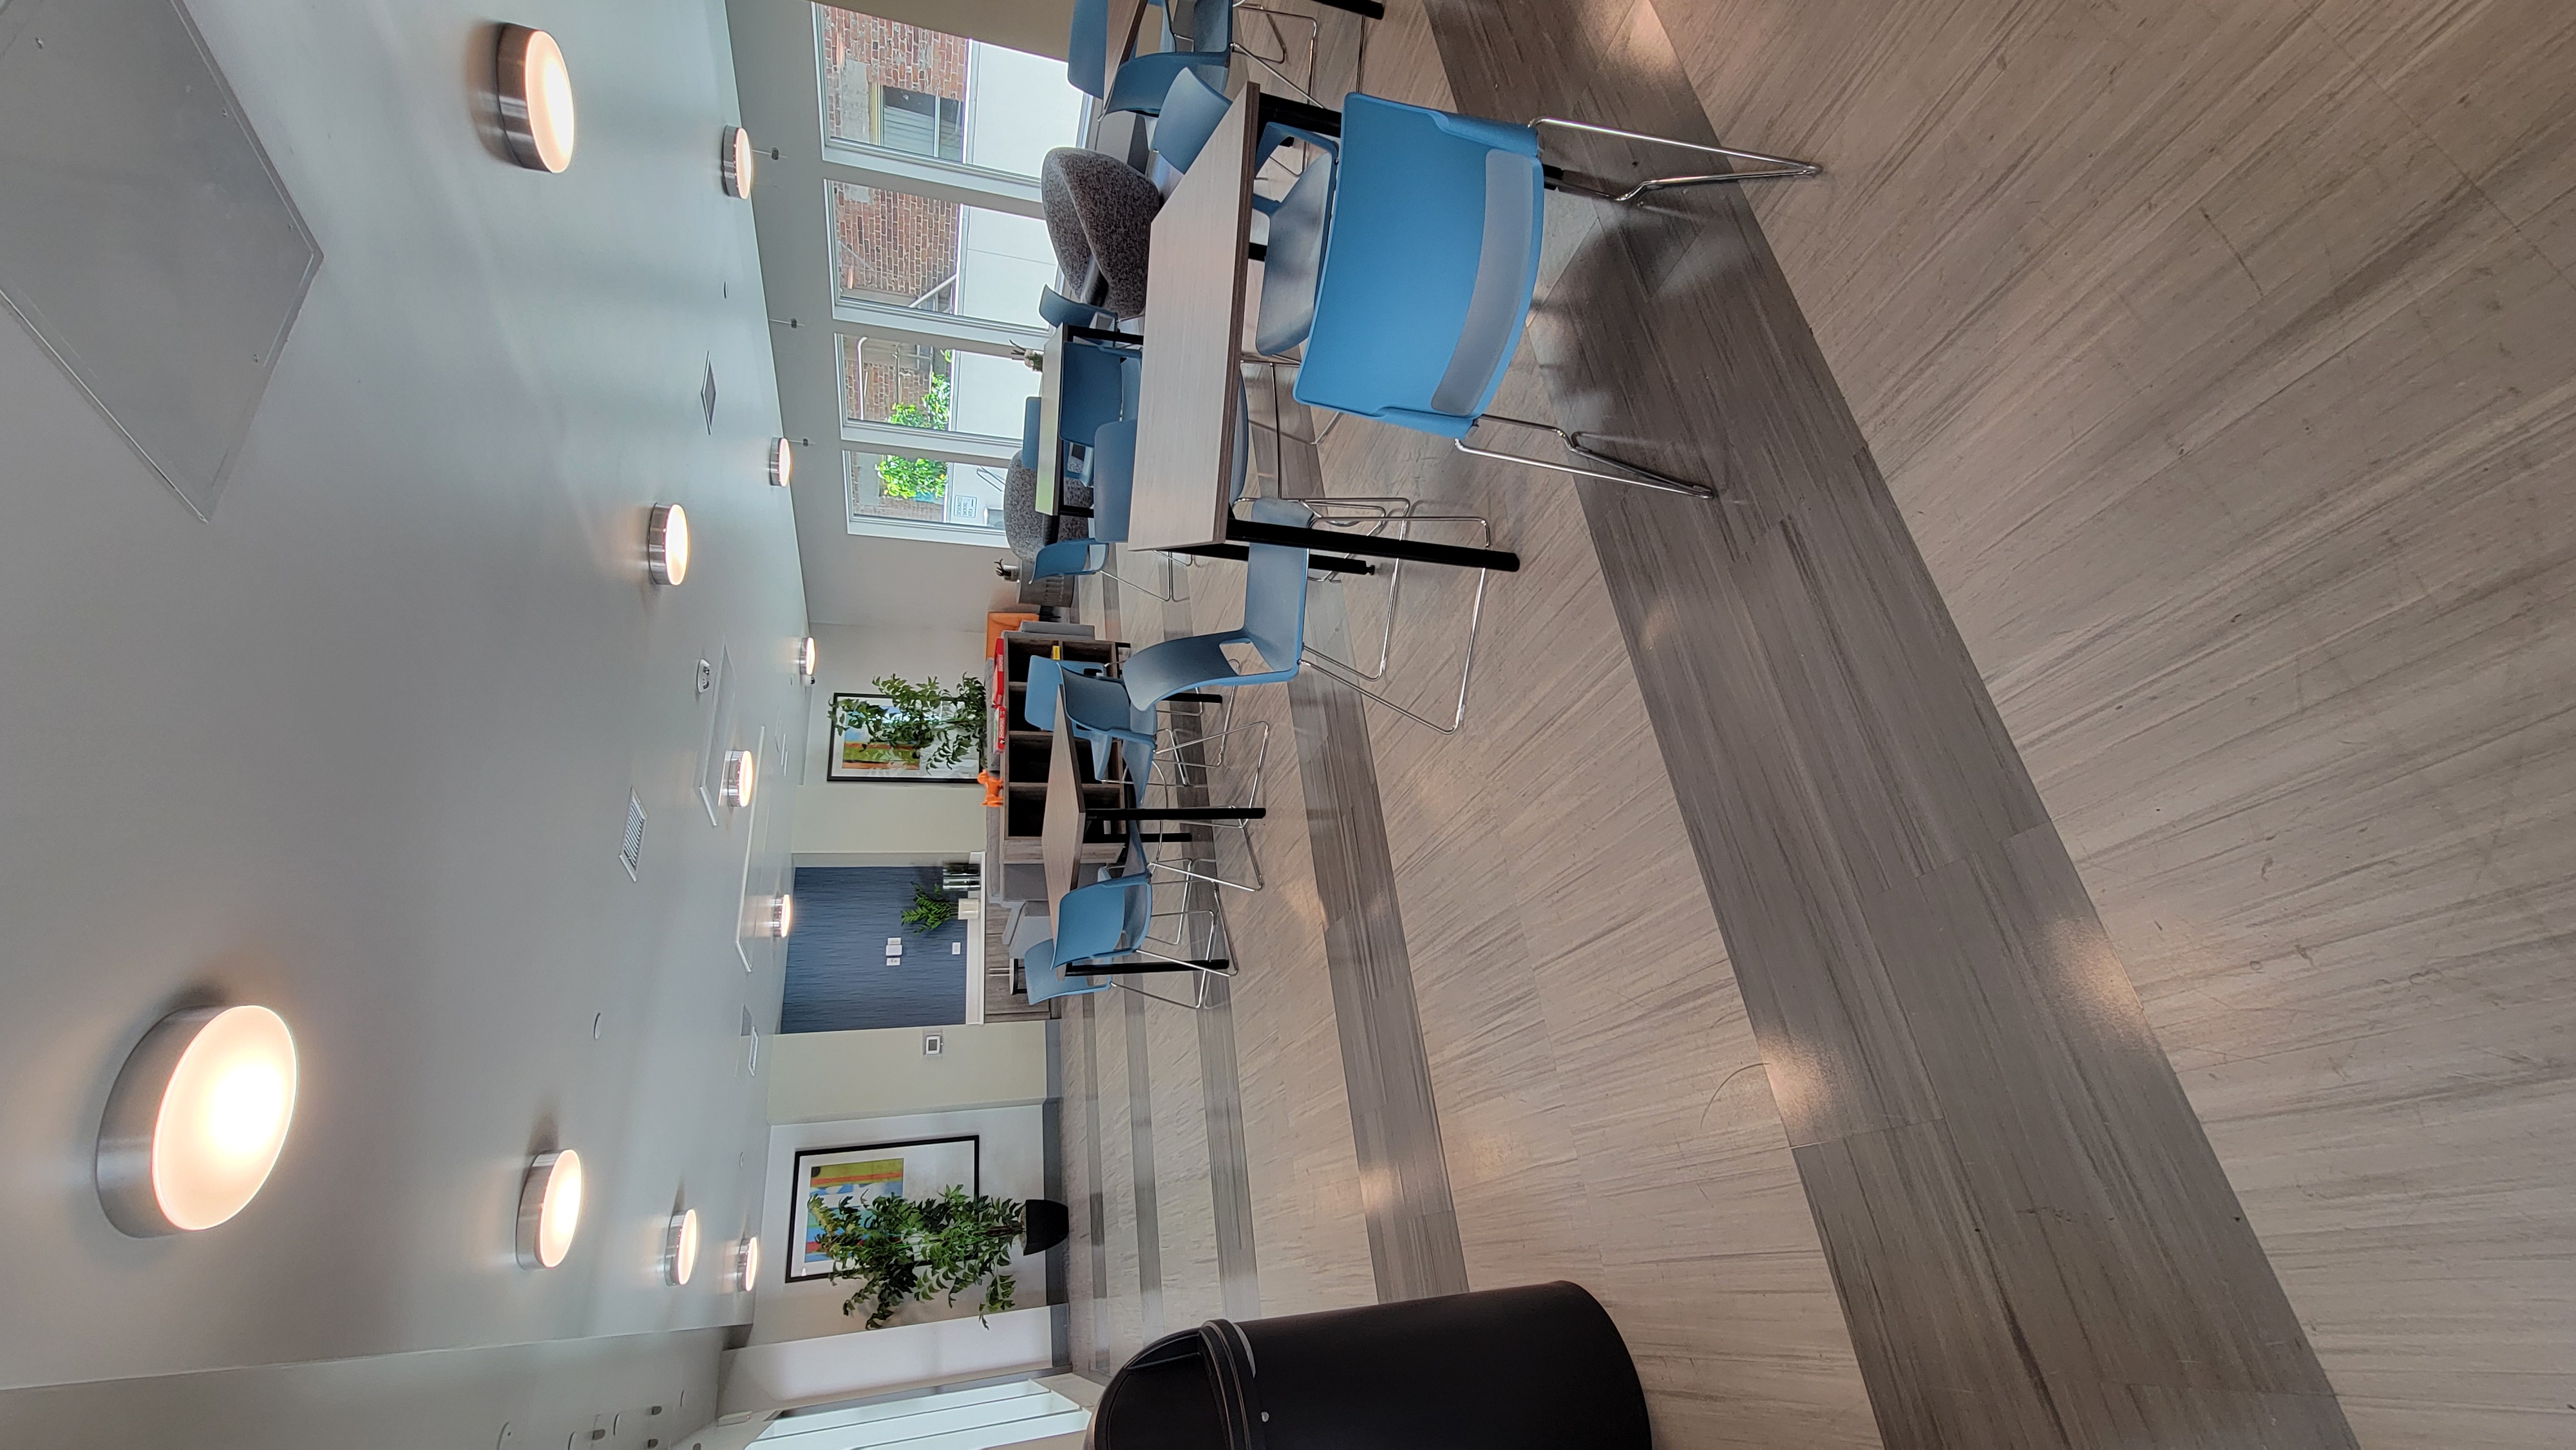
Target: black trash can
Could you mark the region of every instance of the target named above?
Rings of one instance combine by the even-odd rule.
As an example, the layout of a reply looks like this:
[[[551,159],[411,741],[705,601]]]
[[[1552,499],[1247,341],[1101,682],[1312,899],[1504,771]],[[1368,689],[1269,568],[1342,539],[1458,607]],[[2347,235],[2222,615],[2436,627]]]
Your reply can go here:
[[[1092,1450],[1415,1450],[1452,1446],[1489,1450],[1556,1450],[1569,1446],[1648,1450],[1650,1435],[1642,1390],[1623,1340],[1598,1301],[1578,1285],[1560,1282],[1245,1322],[1218,1320],[1149,1344],[1117,1372],[1103,1393],[1088,1440]]]

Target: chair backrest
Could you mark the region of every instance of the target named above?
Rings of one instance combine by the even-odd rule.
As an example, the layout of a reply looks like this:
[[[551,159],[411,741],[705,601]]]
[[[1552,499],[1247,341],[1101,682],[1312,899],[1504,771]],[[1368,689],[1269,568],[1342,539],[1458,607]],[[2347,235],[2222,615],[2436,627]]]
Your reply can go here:
[[[1329,153],[1311,153],[1305,170],[1270,217],[1254,343],[1258,350],[1277,357],[1306,340],[1312,329],[1334,198],[1335,157]]]
[[[1118,877],[1072,890],[1057,901],[1053,940],[1056,961],[1067,964],[1127,951],[1134,945],[1127,931],[1127,898],[1130,888]]]
[[[1249,545],[1244,616],[1240,637],[1257,648],[1271,671],[1296,671],[1301,661],[1307,585],[1308,551],[1302,548],[1255,543]],[[1258,521],[1298,526],[1311,525],[1312,512],[1291,499],[1262,498],[1245,505],[1246,516]]]
[[[1104,544],[1088,538],[1073,538],[1051,542],[1040,547],[1030,567],[1030,578],[1039,579],[1087,575],[1099,571],[1107,563],[1107,548]]]
[[[1134,714],[1126,687],[1119,681],[1077,670],[1061,672],[1059,702],[1072,724],[1085,730],[1123,736],[1136,734]]]
[[[1233,0],[1156,0],[1166,11],[1165,32],[1178,40],[1187,39],[1186,49],[1201,53],[1225,52],[1231,45]],[[1185,36],[1171,22],[1184,12],[1188,17]]]
[[[1152,138],[1155,151],[1176,170],[1187,171],[1232,106],[1227,97],[1195,70],[1185,69],[1173,78],[1153,127]]]
[[[1064,341],[1057,416],[1059,441],[1091,442],[1102,426],[1119,421],[1124,400],[1123,349],[1086,339],[1072,338]]]
[[[1137,423],[1131,416],[1101,426],[1092,437],[1090,480],[1093,495],[1091,537],[1121,542],[1128,536],[1137,432]]]
[[[1076,982],[1068,978],[1057,964],[1053,939],[1031,945],[1021,956],[1028,1001],[1035,1004],[1061,997],[1081,995],[1107,990],[1112,985],[1107,980]]]
[[[1105,97],[1108,85],[1109,0],[1073,0],[1068,40],[1068,81],[1078,89],[1094,97]]]
[[[1037,466],[1042,416],[1042,399],[1033,395],[1027,398],[1024,411],[1020,449],[1014,460],[1017,467],[1033,469]]]
[[[1297,396],[1301,401],[1458,436],[1489,403],[1520,337],[1536,282],[1542,228],[1544,175],[1532,129],[1353,94],[1346,99],[1340,162]]]
[[[1029,660],[1024,701],[1024,712],[1033,728],[1051,731],[1054,727],[1064,672],[1060,662],[1050,657],[1038,656]]]

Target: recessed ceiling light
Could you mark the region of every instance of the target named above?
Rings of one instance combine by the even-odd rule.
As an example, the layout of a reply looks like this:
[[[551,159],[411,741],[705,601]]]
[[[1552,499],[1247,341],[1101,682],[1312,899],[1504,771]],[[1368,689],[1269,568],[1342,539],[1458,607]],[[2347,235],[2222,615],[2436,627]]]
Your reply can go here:
[[[548,32],[517,25],[502,25],[499,32],[497,64],[498,96],[502,129],[512,158],[523,166],[552,173],[564,172],[573,158],[576,134],[575,107],[567,68],[560,48]]]
[[[813,637],[809,636],[804,638],[798,650],[796,661],[797,670],[802,682],[809,685],[814,682],[819,664],[819,653],[817,643]]]
[[[781,894],[771,899],[766,927],[768,936],[782,939],[788,936],[792,927],[793,899],[791,894]]]
[[[700,1244],[699,1217],[693,1208],[671,1216],[666,1227],[662,1256],[663,1276],[667,1285],[685,1286],[692,1275]]]
[[[210,1228],[235,1216],[262,1189],[280,1153],[290,1125],[297,1092],[297,1060],[292,1036],[279,1014],[263,1006],[192,1009],[172,1014],[150,1029],[129,1056],[111,1092],[97,1145],[96,1182],[106,1214],[121,1231],[139,1237]]]
[[[749,1236],[737,1243],[731,1256],[729,1288],[735,1292],[746,1292],[755,1287],[758,1278],[760,1259],[760,1239],[756,1236]]]
[[[756,167],[756,153],[752,139],[742,126],[729,126],[724,130],[722,154],[722,176],[726,195],[748,199],[752,192]]]
[[[793,465],[793,452],[790,440],[780,437],[772,439],[768,459],[768,480],[774,486],[785,487],[790,484]]]
[[[677,504],[654,505],[649,515],[646,547],[648,567],[655,582],[666,585],[677,585],[684,582],[690,561],[690,532],[684,508]]]
[[[733,808],[748,805],[753,798],[756,782],[756,759],[752,751],[736,748],[728,751],[723,766],[719,793],[722,803]]]
[[[584,1175],[578,1153],[570,1149],[536,1155],[525,1174],[519,1205],[517,1229],[518,1260],[524,1268],[553,1268],[564,1260],[577,1234],[584,1190]]]

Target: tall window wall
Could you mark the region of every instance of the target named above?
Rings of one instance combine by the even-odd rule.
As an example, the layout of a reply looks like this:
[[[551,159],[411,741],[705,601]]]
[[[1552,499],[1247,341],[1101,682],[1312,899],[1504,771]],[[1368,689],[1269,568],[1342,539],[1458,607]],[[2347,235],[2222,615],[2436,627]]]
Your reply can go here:
[[[1017,443],[1024,404],[1038,381],[1021,356],[1043,340],[1035,299],[1056,271],[1037,199],[1036,171],[1046,150],[1081,142],[1087,123],[1086,98],[1066,81],[1064,63],[818,3],[814,17],[826,167],[845,479],[851,531],[916,535],[923,529],[998,531],[1003,471]]]

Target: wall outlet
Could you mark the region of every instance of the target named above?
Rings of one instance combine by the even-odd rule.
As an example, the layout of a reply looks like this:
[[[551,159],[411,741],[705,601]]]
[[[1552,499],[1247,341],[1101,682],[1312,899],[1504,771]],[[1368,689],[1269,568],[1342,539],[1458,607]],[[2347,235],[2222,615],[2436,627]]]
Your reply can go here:
[[[944,1048],[944,1035],[938,1032],[926,1032],[923,1037],[923,1051],[925,1056],[934,1057],[941,1055]]]

